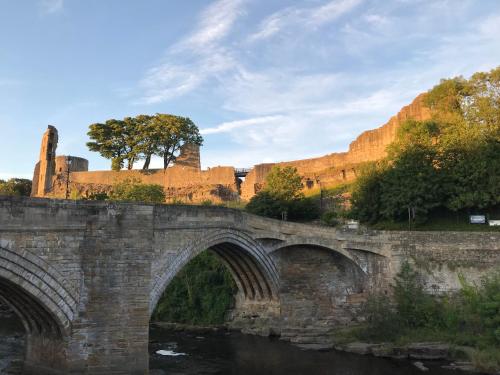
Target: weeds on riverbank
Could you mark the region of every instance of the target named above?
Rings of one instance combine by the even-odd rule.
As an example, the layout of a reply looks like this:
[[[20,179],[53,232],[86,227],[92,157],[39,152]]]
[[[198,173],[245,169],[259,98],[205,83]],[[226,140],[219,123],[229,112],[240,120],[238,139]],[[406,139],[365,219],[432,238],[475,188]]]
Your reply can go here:
[[[468,283],[461,277],[462,289],[452,296],[435,296],[426,292],[421,282],[420,275],[406,262],[394,281],[392,301],[387,295],[372,295],[364,306],[364,313],[366,317],[366,326],[359,327],[347,334],[361,340],[376,342],[388,341],[403,345],[410,342],[425,341],[439,341],[458,346],[465,346],[473,348],[469,354],[470,359],[475,363],[476,367],[484,371],[500,370],[500,270],[482,279],[479,284]]]

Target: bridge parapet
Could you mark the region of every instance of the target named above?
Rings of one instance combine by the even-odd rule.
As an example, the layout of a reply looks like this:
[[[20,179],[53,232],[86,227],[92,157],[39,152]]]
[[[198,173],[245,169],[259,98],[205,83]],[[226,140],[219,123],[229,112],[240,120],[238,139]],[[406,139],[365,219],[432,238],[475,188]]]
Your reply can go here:
[[[442,292],[452,291],[459,287],[458,274],[463,273],[473,281],[500,265],[500,233],[406,232],[388,232],[368,231],[360,233],[268,219],[224,207],[185,206],[0,197],[0,298],[16,308],[31,335],[27,359],[34,365],[63,373],[88,373],[145,374],[148,366],[148,325],[151,311],[168,283],[190,259],[208,248],[215,252],[229,268],[240,290],[234,314],[236,326],[255,332],[275,332],[295,342],[318,339],[311,332],[323,332],[325,341],[329,330],[340,324],[350,324],[359,318],[359,307],[371,291],[387,291],[402,262],[407,261],[422,269],[425,284],[430,290]]]

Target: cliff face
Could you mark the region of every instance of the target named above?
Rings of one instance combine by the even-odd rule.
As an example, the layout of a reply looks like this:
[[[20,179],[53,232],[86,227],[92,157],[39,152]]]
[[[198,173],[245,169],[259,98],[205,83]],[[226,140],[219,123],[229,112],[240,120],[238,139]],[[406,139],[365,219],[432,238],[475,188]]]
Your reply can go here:
[[[266,176],[274,165],[295,167],[304,178],[305,192],[322,188],[334,186],[342,183],[351,181],[356,178],[357,169],[361,163],[379,160],[386,156],[386,148],[395,138],[397,130],[402,123],[408,119],[421,120],[430,119],[430,110],[424,104],[425,94],[421,94],[414,99],[412,103],[402,108],[398,114],[392,117],[387,123],[376,129],[365,131],[351,143],[347,152],[329,154],[322,157],[270,164],[263,164],[257,165],[250,171],[241,187],[241,199],[248,200],[262,188]]]
[[[355,164],[368,161],[379,160],[386,156],[386,148],[395,138],[397,130],[402,123],[408,119],[412,119],[420,121],[426,120],[430,118],[430,110],[424,105],[425,94],[419,94],[411,104],[402,108],[398,114],[394,116],[385,124],[377,129],[365,131],[350,144],[347,154],[347,162]]]

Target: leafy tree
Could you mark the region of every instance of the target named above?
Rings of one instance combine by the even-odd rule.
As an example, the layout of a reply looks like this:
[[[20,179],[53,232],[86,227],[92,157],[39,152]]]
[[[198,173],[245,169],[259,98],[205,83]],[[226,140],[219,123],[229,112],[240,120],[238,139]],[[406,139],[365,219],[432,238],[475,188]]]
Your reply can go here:
[[[406,218],[409,210],[414,213],[417,221],[424,222],[427,218],[427,214],[433,209],[439,206],[442,201],[440,177],[434,165],[435,159],[433,149],[421,146],[415,146],[406,150],[396,158],[390,168],[386,170],[380,186],[381,190],[380,198],[382,205],[380,212],[383,217],[390,220],[400,220]]]
[[[157,148],[156,140],[157,136],[152,125],[152,122],[155,116],[143,115],[139,115],[134,118],[136,129],[137,138],[134,150],[138,157],[145,160],[144,164],[142,169],[146,170],[149,169],[151,158],[155,153]]]
[[[104,157],[112,160],[112,170],[121,170],[127,161],[127,169],[132,169],[135,162],[140,159],[146,160],[142,169],[148,169],[153,155],[157,155],[163,158],[165,169],[175,160],[182,146],[187,143],[201,145],[203,140],[196,125],[188,118],[165,114],[156,114],[155,116],[139,115],[133,118],[128,116],[122,120],[111,119],[103,123],[90,124],[88,135],[94,141],[86,143],[90,150],[99,152]]]
[[[279,166],[274,166],[266,177],[264,190],[274,197],[284,201],[288,201],[303,197],[302,188],[302,178],[298,173],[296,168],[288,166],[283,168]]]
[[[104,123],[97,123],[90,125],[88,135],[93,141],[87,143],[87,147],[92,151],[99,152],[104,157],[112,160],[112,170],[120,170],[124,165],[124,161],[128,161],[127,169],[133,169],[133,164],[137,158],[136,144],[138,143],[135,120],[129,117],[122,120],[118,120],[114,119],[108,120]]]
[[[113,185],[112,191],[109,195],[110,200],[125,201],[133,201],[149,203],[165,203],[165,193],[163,188],[161,185],[151,184],[143,184],[140,180],[128,179]]]
[[[203,139],[196,125],[188,118],[166,114],[156,114],[151,122],[152,129],[150,135],[154,148],[156,154],[163,158],[164,166],[165,170],[172,162],[175,162],[178,153],[184,144],[202,145]]]
[[[153,314],[153,320],[195,324],[220,324],[224,323],[227,311],[232,307],[236,290],[236,286],[228,270],[212,252],[205,251],[188,263],[172,281],[163,294]]]
[[[320,216],[319,202],[315,199],[311,197],[301,197],[303,198],[294,199],[288,202],[287,212],[288,220],[297,221],[308,221],[318,219]]]
[[[32,187],[32,181],[27,179],[13,178],[6,181],[0,179],[0,195],[21,196],[30,196]]]
[[[252,197],[247,205],[245,209],[249,212],[256,215],[278,219],[282,219],[283,212],[287,211],[288,207],[287,202],[277,198],[273,195],[267,191],[261,191]]]
[[[496,206],[500,204],[500,142],[493,139],[479,139],[470,138],[448,146],[442,155],[441,164],[443,177],[445,181],[446,201],[446,207],[452,211],[482,209]]]
[[[374,223],[381,219],[382,203],[381,199],[382,191],[382,182],[384,178],[385,168],[384,164],[378,165],[374,163],[368,163],[361,168],[361,171],[359,176],[353,185],[353,189],[351,199],[351,215],[363,222]]]
[[[442,207],[454,211],[468,211],[493,209],[500,206],[500,67],[486,73],[476,73],[469,80],[459,77],[443,81],[427,93],[426,101],[432,113],[432,121],[407,121],[401,125],[395,141],[389,146],[384,170],[373,170],[366,173],[359,178],[352,195],[353,212],[360,220],[373,223],[381,219],[400,220],[405,218],[409,208],[415,209],[418,221],[425,221],[427,216],[432,210]]]

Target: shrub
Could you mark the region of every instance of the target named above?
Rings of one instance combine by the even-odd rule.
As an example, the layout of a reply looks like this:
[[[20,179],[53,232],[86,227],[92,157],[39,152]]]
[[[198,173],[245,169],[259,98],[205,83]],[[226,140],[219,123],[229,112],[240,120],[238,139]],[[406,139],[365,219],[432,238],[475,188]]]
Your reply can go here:
[[[288,220],[295,220],[299,221],[315,219],[319,217],[319,208],[317,202],[311,198],[299,198],[288,201],[283,200],[266,191],[262,191],[251,198],[245,209],[249,212],[258,215],[278,219],[282,219],[285,214]]]
[[[143,184],[140,180],[132,179],[128,179],[113,185],[112,191],[109,196],[111,200],[126,201],[132,201],[150,203],[161,203],[165,202],[165,193],[163,188],[161,185],[151,184]]]
[[[373,339],[390,340],[396,338],[399,333],[400,329],[399,321],[393,304],[388,296],[383,294],[374,294],[369,296],[362,308],[362,313],[366,318],[367,326],[366,330],[362,331],[361,335],[363,339]]]
[[[333,210],[332,210],[325,212],[321,217],[321,219],[322,223],[326,224],[326,225],[334,227],[338,225],[340,222],[338,218],[338,214]]]
[[[17,196],[30,196],[32,187],[32,181],[27,179],[12,178],[7,181],[0,180],[0,195]]]
[[[205,251],[187,264],[172,281],[163,294],[153,314],[153,320],[157,320],[193,324],[223,324],[227,311],[232,307],[236,286],[228,270],[219,260],[215,254]]]
[[[298,198],[300,199],[295,199],[288,202],[288,220],[306,221],[313,220],[319,218],[320,212],[318,202],[312,198]]]

